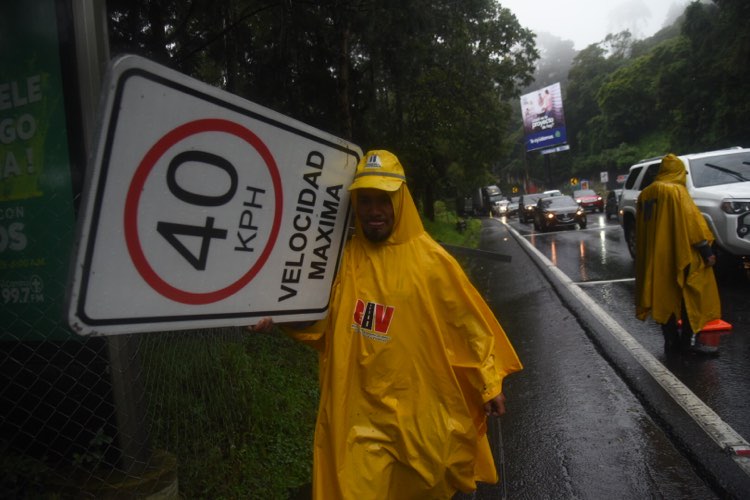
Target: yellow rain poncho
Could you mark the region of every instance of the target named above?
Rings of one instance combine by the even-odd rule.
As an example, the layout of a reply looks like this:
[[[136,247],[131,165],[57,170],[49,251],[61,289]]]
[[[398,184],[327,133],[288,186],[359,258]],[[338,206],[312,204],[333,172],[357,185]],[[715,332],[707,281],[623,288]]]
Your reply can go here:
[[[686,189],[686,169],[679,158],[670,154],[663,159],[658,173],[653,183],[641,192],[637,204],[636,237],[636,316],[643,321],[650,314],[657,323],[665,324],[673,314],[679,320],[683,299],[691,327],[696,332],[700,331],[707,322],[720,317],[720,304],[717,286],[712,268],[708,266],[694,246],[704,240],[711,244],[714,238],[703,217]]]
[[[313,484],[314,498],[322,500],[448,499],[458,489],[467,492],[476,489],[476,480],[494,483],[499,481],[488,442],[483,404],[501,392],[503,378],[522,367],[501,326],[455,260],[425,232],[406,184],[390,194],[395,216],[394,230],[385,243],[369,243],[357,221],[355,234],[348,244],[332,291],[329,316],[306,330],[294,333],[295,337],[316,347],[320,352],[320,377],[321,397],[315,435]],[[357,191],[353,190],[352,201],[356,209]]]

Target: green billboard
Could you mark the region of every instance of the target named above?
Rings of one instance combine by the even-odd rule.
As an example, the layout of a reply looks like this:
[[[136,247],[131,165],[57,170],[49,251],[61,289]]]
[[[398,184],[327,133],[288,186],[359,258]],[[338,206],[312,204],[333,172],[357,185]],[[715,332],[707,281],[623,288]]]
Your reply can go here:
[[[64,340],[74,337],[64,323],[63,307],[74,228],[74,217],[69,148],[55,0],[10,0],[0,4],[0,340]]]

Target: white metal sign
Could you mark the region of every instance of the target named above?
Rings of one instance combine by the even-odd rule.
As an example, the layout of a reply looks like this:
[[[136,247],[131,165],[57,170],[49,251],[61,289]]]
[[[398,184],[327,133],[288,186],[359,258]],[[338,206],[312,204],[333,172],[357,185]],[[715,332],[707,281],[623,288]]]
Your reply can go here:
[[[362,153],[360,147],[137,56],[125,56],[112,63],[108,76],[98,146],[88,177],[80,215],[75,266],[69,293],[69,324],[83,336],[250,324],[266,315],[285,321],[316,319],[325,316],[331,284],[339,263],[349,219],[349,186]]]

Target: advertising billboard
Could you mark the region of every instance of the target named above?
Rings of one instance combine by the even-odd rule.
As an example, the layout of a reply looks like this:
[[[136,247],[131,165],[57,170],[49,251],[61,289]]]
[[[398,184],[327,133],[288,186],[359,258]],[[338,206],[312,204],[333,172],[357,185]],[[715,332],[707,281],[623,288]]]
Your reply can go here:
[[[40,0],[33,2],[4,2],[0,8],[0,305],[0,340],[16,339],[33,340],[65,340],[71,337],[62,320],[62,314],[69,261],[74,231],[74,212],[67,125],[64,100],[61,53],[58,38],[58,27],[54,0]]]
[[[521,109],[523,118],[524,134],[527,152],[530,151],[549,148],[567,143],[567,138],[563,108],[561,89],[559,82],[521,96]]]

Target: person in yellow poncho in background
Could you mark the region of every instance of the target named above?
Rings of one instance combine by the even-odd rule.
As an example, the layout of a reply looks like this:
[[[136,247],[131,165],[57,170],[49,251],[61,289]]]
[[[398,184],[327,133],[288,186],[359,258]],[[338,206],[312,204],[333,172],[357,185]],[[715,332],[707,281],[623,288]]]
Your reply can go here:
[[[358,164],[353,184],[349,188],[356,218],[354,236],[347,244],[338,275],[334,281],[327,317],[305,329],[284,328],[289,334],[319,350],[321,394],[314,441],[313,498],[321,500],[449,499],[459,490],[466,493],[476,490],[476,481],[497,483],[498,475],[486,433],[486,416],[504,414],[503,377],[523,368],[502,327],[456,261],[425,232],[398,159],[386,150],[369,151]],[[266,330],[272,324],[267,317],[250,330]]]
[[[694,332],[699,332],[710,321],[720,318],[720,301],[713,269],[716,260],[711,248],[714,238],[705,220],[686,189],[686,168],[677,156],[670,154],[663,158],[654,182],[640,193],[636,207],[636,316],[643,321],[650,314],[656,322],[662,325],[666,352],[691,349]],[[700,334],[693,349],[702,352],[716,352],[715,348],[701,345]]]

